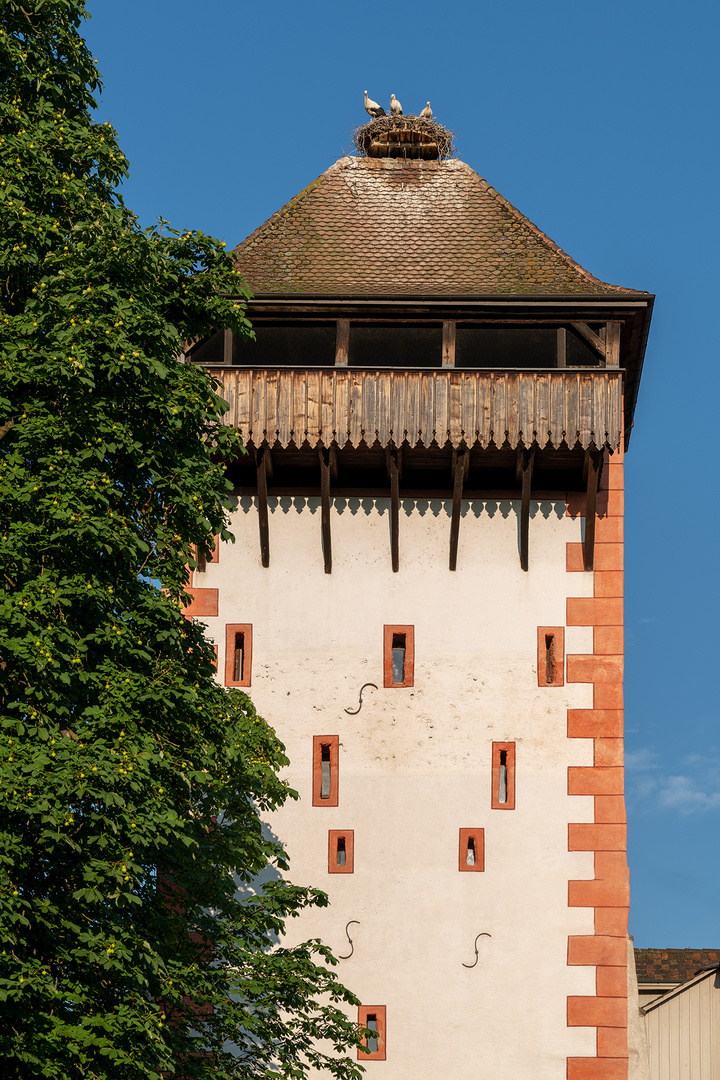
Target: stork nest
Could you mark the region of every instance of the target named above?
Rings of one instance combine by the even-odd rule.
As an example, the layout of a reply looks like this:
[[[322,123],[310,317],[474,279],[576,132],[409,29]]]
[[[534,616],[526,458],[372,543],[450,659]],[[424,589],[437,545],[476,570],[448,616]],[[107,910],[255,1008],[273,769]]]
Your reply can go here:
[[[404,157],[403,147],[408,145],[405,141],[409,133],[418,133],[423,143],[429,143],[437,145],[437,157],[441,160],[451,157],[455,150],[453,142],[454,133],[433,119],[429,120],[410,114],[399,117],[385,116],[374,119],[367,123],[356,128],[353,132],[353,144],[363,156],[376,156],[371,150],[371,145],[391,141],[396,151],[389,156]],[[407,133],[404,140],[403,133]]]

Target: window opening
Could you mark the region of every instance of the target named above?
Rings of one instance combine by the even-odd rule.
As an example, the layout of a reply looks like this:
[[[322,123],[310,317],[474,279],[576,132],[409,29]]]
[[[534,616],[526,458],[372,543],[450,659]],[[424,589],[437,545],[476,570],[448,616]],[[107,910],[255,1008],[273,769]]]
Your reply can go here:
[[[498,801],[502,804],[507,804],[507,750],[500,750],[499,785]]]
[[[555,640],[554,635],[549,635],[545,634],[545,654],[546,684],[552,684],[555,682]]]
[[[392,641],[392,657],[393,683],[399,684],[405,682],[406,637],[404,633],[400,634],[393,634]]]
[[[515,743],[506,742],[504,743],[493,743],[492,750],[492,780],[491,805],[492,809],[515,810],[515,792],[516,754]]]
[[[238,632],[235,634],[234,655],[233,680],[236,682],[242,682],[244,669],[245,641],[245,636],[243,632]]]
[[[339,837],[337,841],[336,856],[336,865],[341,866],[346,866],[346,846],[345,837]]]
[[[338,806],[339,783],[339,736],[322,735],[313,737],[312,778],[312,806],[334,807]],[[329,851],[329,863],[334,866],[335,847],[334,842]]]
[[[385,625],[383,629],[383,687],[400,687],[405,688],[414,686],[414,660],[415,656],[414,629],[412,625],[402,624]]]
[[[459,847],[458,870],[462,872],[481,872],[485,870],[484,859],[484,830],[480,828],[459,828]]]
[[[329,744],[322,744],[321,749],[321,781],[320,798],[325,800],[330,798],[331,786],[331,749]]]
[[[225,625],[225,659],[224,663],[225,685],[230,686],[247,687],[251,685],[252,660],[252,624],[246,623],[230,623]]]
[[[387,1034],[386,1007],[379,1005],[373,1006],[360,1006],[358,1012],[358,1019],[360,1027],[366,1029],[365,1038],[366,1042],[363,1049],[358,1048],[357,1055],[359,1061],[365,1062],[369,1060],[386,1060],[386,1038]]]

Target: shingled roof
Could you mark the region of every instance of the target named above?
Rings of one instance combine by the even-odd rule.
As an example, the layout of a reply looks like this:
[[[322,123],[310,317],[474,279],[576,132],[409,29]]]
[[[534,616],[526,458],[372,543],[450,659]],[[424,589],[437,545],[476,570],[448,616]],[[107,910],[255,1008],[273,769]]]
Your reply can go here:
[[[651,948],[645,949],[635,948],[634,953],[638,983],[683,983],[694,977],[701,969],[720,964],[720,950],[706,949],[667,949]]]
[[[238,267],[256,294],[428,296],[570,295],[627,296],[638,292],[606,284],[585,271],[465,163],[453,159],[440,162],[343,157],[278,211],[235,249]]]

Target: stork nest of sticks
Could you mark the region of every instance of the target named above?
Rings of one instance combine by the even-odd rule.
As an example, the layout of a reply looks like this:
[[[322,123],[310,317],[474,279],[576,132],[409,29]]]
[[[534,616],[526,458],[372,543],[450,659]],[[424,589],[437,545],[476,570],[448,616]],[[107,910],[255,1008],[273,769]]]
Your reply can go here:
[[[353,131],[353,144],[362,155],[373,157],[411,158],[428,160],[447,159],[454,153],[454,133],[433,119],[429,120],[411,114],[398,117],[384,116],[374,119]]]

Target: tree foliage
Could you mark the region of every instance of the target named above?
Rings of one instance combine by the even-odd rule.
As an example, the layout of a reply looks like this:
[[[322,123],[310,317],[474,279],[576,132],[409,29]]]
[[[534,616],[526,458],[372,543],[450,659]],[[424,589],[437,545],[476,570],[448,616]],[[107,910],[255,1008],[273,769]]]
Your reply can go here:
[[[220,325],[247,332],[244,308],[223,297],[247,295],[221,243],[199,233],[141,228],[116,190],[128,168],[112,128],[92,118],[100,79],[81,35],[84,0],[1,0],[0,61],[6,94],[0,103],[0,294],[0,945],[0,1070],[5,1078],[112,1078],[305,1076],[308,1063],[349,1079],[360,1069],[344,1052],[357,1043],[357,1032],[344,1013],[356,1000],[336,981],[329,952],[316,941],[289,949],[276,945],[286,919],[326,897],[284,881],[285,859],[280,845],[263,834],[259,817],[293,795],[275,775],[285,761],[282,746],[244,694],[215,684],[213,648],[179,610],[194,544],[208,554],[215,533],[229,540],[223,458],[239,451],[237,436],[218,422],[225,407],[204,372],[176,360],[184,343]],[[270,863],[277,871],[258,893],[249,882]]]

